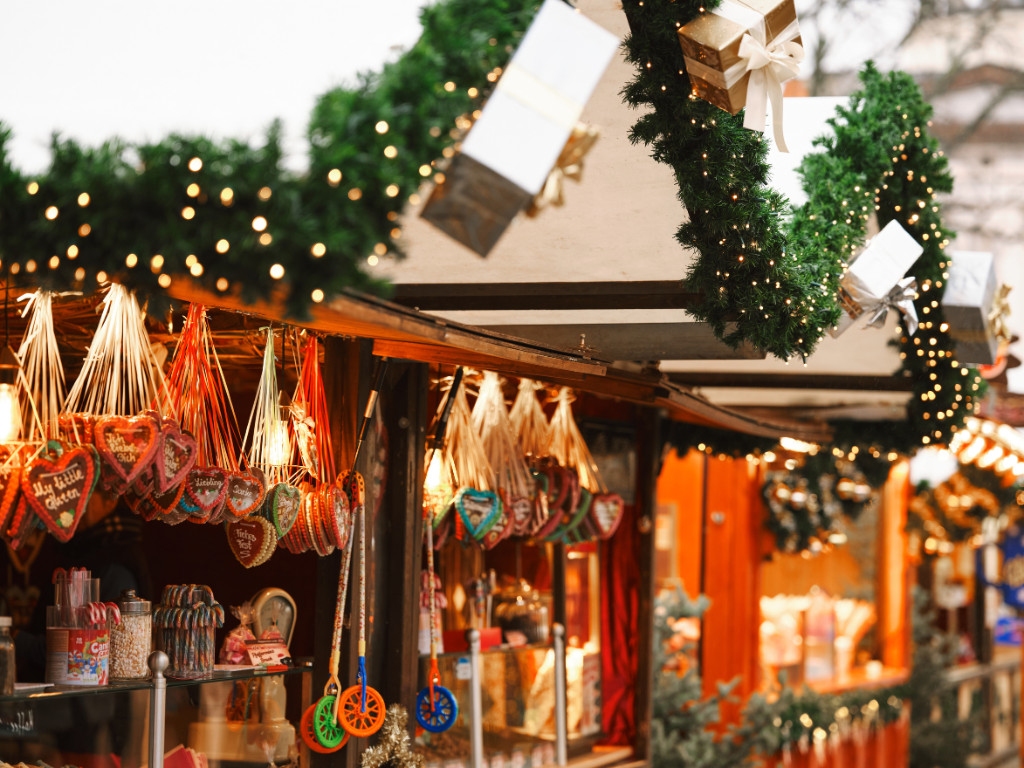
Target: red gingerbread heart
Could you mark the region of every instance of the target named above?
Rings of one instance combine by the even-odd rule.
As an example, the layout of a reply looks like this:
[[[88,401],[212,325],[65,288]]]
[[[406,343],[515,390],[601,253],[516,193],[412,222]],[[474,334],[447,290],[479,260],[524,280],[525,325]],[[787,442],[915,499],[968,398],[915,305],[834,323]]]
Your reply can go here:
[[[2,531],[4,540],[16,551],[24,545],[28,536],[34,528],[35,515],[31,506],[28,502],[24,493],[20,494],[10,521],[10,527]]]
[[[231,521],[225,524],[230,549],[238,561],[246,568],[251,568],[266,562],[273,553],[278,541],[277,536],[272,523],[264,518],[256,515]]]
[[[97,478],[97,468],[94,454],[86,447],[68,448],[58,457],[42,454],[31,462],[21,476],[22,492],[35,513],[58,540],[65,542],[71,538],[86,508]]]
[[[194,465],[198,454],[198,447],[194,438],[181,430],[178,424],[170,420],[165,420],[160,429],[160,445],[154,464],[157,490],[162,494],[182,484],[185,478]]]
[[[104,416],[97,420],[94,431],[96,447],[101,457],[115,472],[125,484],[131,484],[153,461],[159,447],[160,437],[160,429],[158,423],[148,416],[127,417],[117,416]]]
[[[189,471],[186,480],[186,492],[191,501],[202,510],[204,518],[218,511],[224,504],[227,492],[229,475],[226,471],[217,467],[198,467]]]
[[[18,464],[9,464],[8,466],[0,470],[0,517],[0,531],[5,531],[9,528],[15,512],[20,492],[20,477],[22,469]]]
[[[625,505],[624,500],[617,493],[594,496],[589,513],[589,519],[599,539],[609,539],[615,532],[623,517]]]
[[[258,510],[263,501],[265,494],[265,483],[264,476],[261,470],[254,468],[246,472],[238,472],[232,473],[228,480],[226,505],[230,512],[237,518],[245,517]]]

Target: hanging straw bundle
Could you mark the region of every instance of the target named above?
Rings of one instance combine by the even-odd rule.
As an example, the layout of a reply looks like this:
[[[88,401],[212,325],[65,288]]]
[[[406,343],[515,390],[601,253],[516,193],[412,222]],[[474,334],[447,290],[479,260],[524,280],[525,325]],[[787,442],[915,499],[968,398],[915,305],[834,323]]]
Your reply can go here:
[[[180,336],[167,382],[172,403],[180,418],[181,429],[195,436],[198,447],[197,466],[204,467],[214,466],[232,470],[239,469],[240,439],[237,421],[222,369],[214,347],[205,308],[201,305],[192,303]]]
[[[250,466],[258,467],[263,471],[269,486],[281,482],[288,482],[290,461],[294,451],[287,413],[281,408],[274,349],[274,330],[266,327],[266,339],[261,376],[242,446],[249,445],[248,458]]]
[[[509,417],[520,451],[528,459],[544,456],[547,448],[549,428],[548,422],[536,393],[543,386],[529,379],[521,379],[517,396],[513,404]]]
[[[330,430],[330,423],[319,359],[319,344],[316,335],[310,334],[301,352],[301,361],[295,361],[300,371],[299,379],[291,407],[291,418],[292,432],[301,462],[312,479],[327,483],[332,482],[335,465]]]
[[[495,489],[495,476],[482,441],[474,425],[465,390],[464,379],[456,392],[446,429],[444,447],[442,453],[442,465],[455,488],[472,488],[482,491],[490,491]],[[451,388],[451,379],[447,379],[447,387]]]
[[[502,389],[501,380],[496,372],[485,370],[477,399],[471,414],[473,425],[481,439],[486,456],[493,471],[497,488],[506,492],[509,498],[525,498],[531,496],[533,485],[532,476],[517,442],[515,432],[510,421]]]
[[[163,374],[145,329],[145,313],[139,306],[133,293],[122,285],[115,283],[110,286],[104,301],[104,309],[82,369],[64,405],[64,412],[103,415],[134,416],[152,406],[163,415],[174,409],[169,401]]]
[[[607,490],[598,468],[572,415],[571,402],[575,399],[569,387],[562,387],[555,399],[557,406],[551,422],[548,444],[545,453],[555,459],[563,467],[575,469],[579,477],[581,485],[593,494],[606,494]]]
[[[65,389],[65,378],[54,330],[52,303],[54,292],[40,290],[28,296],[28,301],[22,313],[23,318],[31,311],[31,316],[18,351],[26,381],[27,398],[30,404],[34,403],[38,413],[38,434],[33,434],[32,407],[22,407],[24,422],[22,434],[24,438],[45,441],[59,438],[59,415],[66,396]]]

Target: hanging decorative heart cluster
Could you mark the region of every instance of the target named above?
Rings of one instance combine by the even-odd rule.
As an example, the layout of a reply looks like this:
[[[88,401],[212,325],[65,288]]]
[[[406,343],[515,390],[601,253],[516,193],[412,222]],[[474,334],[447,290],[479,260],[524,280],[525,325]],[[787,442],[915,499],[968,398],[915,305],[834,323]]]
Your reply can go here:
[[[440,548],[453,533],[460,542],[490,549],[507,538],[574,544],[612,537],[626,509],[622,497],[608,492],[571,412],[572,392],[563,387],[554,399],[557,408],[549,424],[537,395],[538,387],[533,381],[522,380],[510,414],[506,406],[500,377],[494,372],[483,372],[475,405],[470,410],[464,384],[446,394],[452,401],[443,449],[432,455],[424,490],[424,504],[432,524],[435,548]],[[439,406],[439,416],[445,409],[446,401]]]

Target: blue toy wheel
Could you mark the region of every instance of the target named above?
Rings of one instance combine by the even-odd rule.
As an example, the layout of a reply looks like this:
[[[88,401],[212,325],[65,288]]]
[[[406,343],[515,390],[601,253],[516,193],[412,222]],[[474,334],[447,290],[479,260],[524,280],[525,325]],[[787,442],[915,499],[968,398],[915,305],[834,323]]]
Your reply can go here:
[[[419,725],[427,731],[433,733],[440,733],[449,729],[454,723],[458,714],[458,704],[451,692],[444,687],[435,684],[433,689],[434,693],[433,710],[431,712],[430,687],[423,688],[417,696],[416,709],[416,718]]]

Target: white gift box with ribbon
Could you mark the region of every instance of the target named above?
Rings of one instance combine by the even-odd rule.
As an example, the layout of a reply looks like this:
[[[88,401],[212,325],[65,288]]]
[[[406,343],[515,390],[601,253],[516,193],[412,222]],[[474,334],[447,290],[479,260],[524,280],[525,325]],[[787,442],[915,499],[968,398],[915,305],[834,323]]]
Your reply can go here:
[[[948,253],[949,260],[948,275],[942,301],[945,318],[949,325],[949,333],[956,342],[958,362],[985,365],[994,365],[998,354],[999,340],[995,321],[1000,318],[991,316],[997,290],[993,253],[960,251]]]
[[[876,236],[869,240],[851,263],[840,281],[840,300],[844,313],[836,328],[829,330],[833,337],[839,336],[861,317],[865,322],[865,327],[882,327],[889,308],[903,312],[908,332],[912,335],[916,330],[918,321],[912,300],[917,290],[914,278],[904,278],[905,273],[923,252],[923,247],[894,218]]]
[[[619,45],[618,38],[559,0],[545,1],[462,146],[461,153],[487,166],[531,195],[538,195],[577,122],[584,107]]]

